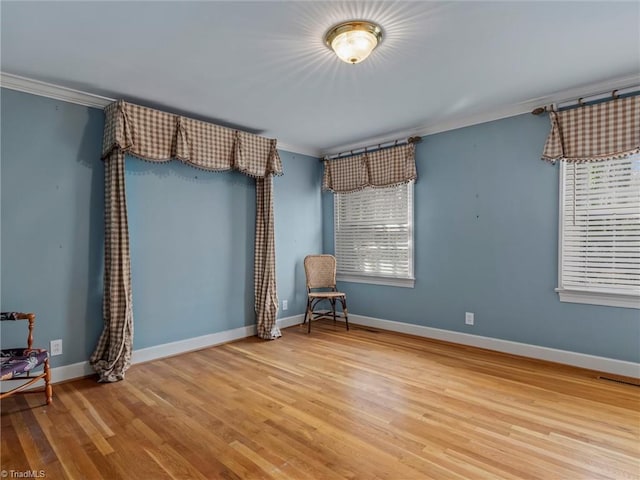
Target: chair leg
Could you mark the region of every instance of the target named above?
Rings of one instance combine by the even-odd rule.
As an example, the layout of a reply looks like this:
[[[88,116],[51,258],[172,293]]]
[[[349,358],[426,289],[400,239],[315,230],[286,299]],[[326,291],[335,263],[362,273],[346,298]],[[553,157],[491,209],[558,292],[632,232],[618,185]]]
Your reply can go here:
[[[332,309],[332,313],[334,324],[335,326],[336,320],[336,303],[335,299],[331,299],[330,301]]]
[[[307,334],[311,332],[311,324],[313,316],[313,312],[312,303],[311,299],[309,297],[307,304],[307,310],[305,313],[305,320],[306,320],[308,315],[308,330]]]
[[[52,396],[51,375],[50,371],[49,360],[45,358],[44,365],[44,369],[45,377],[44,375],[45,388],[46,404],[49,405],[52,403]]]
[[[346,299],[347,298],[343,297],[341,299],[342,309],[343,307],[343,313],[345,320],[346,327],[347,331],[349,330],[348,315],[348,313],[346,303]]]
[[[307,321],[307,319],[309,308],[310,299],[308,297],[306,309],[305,312],[305,314],[303,322],[304,325]]]

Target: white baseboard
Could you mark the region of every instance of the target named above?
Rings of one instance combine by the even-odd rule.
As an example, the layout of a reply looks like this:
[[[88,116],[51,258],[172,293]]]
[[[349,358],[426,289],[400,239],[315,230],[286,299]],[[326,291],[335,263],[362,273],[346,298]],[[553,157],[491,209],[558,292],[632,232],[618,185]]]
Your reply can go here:
[[[545,347],[465,333],[406,323],[381,319],[359,315],[349,314],[350,323],[386,330],[465,345],[477,347],[515,355],[554,362],[612,374],[636,378],[640,378],[640,364],[632,362]]]
[[[134,350],[132,356],[132,364],[146,362],[179,354],[202,349],[221,344],[248,337],[256,334],[256,326],[246,326],[238,328],[173,342],[145,348]]]
[[[510,341],[412,324],[369,317],[350,313],[350,320],[353,324],[386,330],[476,347],[532,358],[554,362],[629,377],[640,378],[640,364],[626,361]],[[133,351],[132,362],[134,364],[155,360],[210,347],[256,335],[256,327],[253,325],[137,350]],[[88,361],[52,368],[52,382],[57,383],[91,375],[94,373]],[[276,322],[281,329],[302,323],[305,315],[301,314],[280,319]],[[2,392],[8,387],[3,384]]]
[[[279,328],[286,328],[297,325],[302,324],[304,318],[304,314],[300,314],[292,316],[283,318],[277,320],[277,324]]]
[[[134,350],[132,356],[132,364],[141,363],[202,349],[257,335],[256,325],[252,325],[215,333],[146,348]],[[57,383],[91,375],[95,373],[88,361],[57,367],[51,369],[53,383]],[[279,328],[285,328],[302,323],[304,315],[300,314],[276,320]]]
[[[247,326],[206,335],[146,348],[134,350],[132,357],[132,364],[145,362],[189,352],[206,348],[257,335],[257,329],[255,325]],[[284,328],[302,323],[303,315],[296,315],[276,320],[279,328]]]
[[[53,383],[57,383],[87,376],[94,374],[95,372],[87,360],[86,361],[58,367],[51,368],[51,379]]]

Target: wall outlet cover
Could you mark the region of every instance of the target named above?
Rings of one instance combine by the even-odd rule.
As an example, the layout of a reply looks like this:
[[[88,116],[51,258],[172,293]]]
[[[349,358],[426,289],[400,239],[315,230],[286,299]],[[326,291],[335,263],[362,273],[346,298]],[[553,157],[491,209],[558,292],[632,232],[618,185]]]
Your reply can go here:
[[[61,355],[62,353],[62,339],[57,339],[59,340],[52,340],[50,343],[50,355],[52,356]]]
[[[470,325],[474,325],[474,313],[468,312],[466,312],[465,315],[465,324]]]

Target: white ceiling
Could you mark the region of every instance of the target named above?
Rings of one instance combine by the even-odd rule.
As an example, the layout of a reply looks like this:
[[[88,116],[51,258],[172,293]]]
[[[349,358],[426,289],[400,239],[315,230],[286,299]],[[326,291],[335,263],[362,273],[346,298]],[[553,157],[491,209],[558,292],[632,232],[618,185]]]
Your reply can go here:
[[[404,133],[441,125],[543,99],[567,89],[640,76],[640,2],[518,2],[396,2],[342,1],[76,2],[15,2],[1,1],[1,71],[109,97],[120,98],[237,127],[278,139],[298,151],[312,153],[331,152]],[[380,23],[385,32],[381,46],[363,64],[349,65],[338,60],[323,44],[323,35],[333,24],[352,19],[367,19]]]

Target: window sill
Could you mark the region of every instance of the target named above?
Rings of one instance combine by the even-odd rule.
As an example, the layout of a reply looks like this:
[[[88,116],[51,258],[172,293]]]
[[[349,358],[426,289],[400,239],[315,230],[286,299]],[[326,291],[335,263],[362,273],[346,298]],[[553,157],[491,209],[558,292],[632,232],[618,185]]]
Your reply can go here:
[[[414,288],[415,283],[415,279],[411,278],[402,278],[382,277],[362,275],[352,274],[337,274],[336,279],[339,281],[357,283],[361,283],[379,285],[401,287],[410,288]]]
[[[640,296],[635,295],[604,292],[600,292],[577,290],[573,290],[558,288],[555,290],[559,295],[560,302],[589,304],[596,305],[626,308],[640,309]]]

